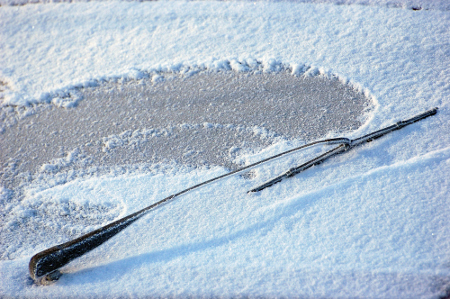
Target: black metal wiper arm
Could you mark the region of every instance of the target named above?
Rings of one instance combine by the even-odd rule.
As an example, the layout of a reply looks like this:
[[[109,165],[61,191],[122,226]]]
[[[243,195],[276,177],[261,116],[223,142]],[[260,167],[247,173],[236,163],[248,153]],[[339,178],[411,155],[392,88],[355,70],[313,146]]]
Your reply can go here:
[[[260,186],[249,191],[256,192],[268,187],[280,181],[285,178],[292,176],[310,167],[321,163],[331,157],[363,143],[373,140],[393,131],[437,113],[437,107],[413,118],[403,121],[397,123],[384,129],[374,132],[353,140],[346,138],[335,138],[317,141],[280,153],[239,169],[205,181],[173,194],[138,211],[70,241],[49,248],[34,255],[31,259],[29,265],[29,271],[30,275],[37,283],[46,284],[53,280],[57,280],[61,275],[59,269],[73,260],[96,248],[148,213],[172,201],[182,195],[211,183],[225,178],[251,169],[262,164],[296,152],[311,146],[322,144],[334,145],[338,143],[338,146],[331,150],[297,167],[292,168],[280,176],[271,180]]]

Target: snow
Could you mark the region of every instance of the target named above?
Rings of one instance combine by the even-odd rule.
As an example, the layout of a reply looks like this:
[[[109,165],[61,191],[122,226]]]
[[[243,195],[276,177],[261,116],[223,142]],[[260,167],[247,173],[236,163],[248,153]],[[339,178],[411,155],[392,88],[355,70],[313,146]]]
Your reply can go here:
[[[351,71],[360,75],[352,81],[375,93],[376,89],[370,85],[390,82],[388,77],[396,72],[395,67],[400,66],[418,81],[422,76],[413,72],[413,68],[423,70],[426,64],[446,53],[433,48],[432,40],[445,41],[447,31],[443,20],[448,19],[446,11],[420,11],[352,6],[338,6],[282,3],[261,3],[257,6],[247,3],[211,3],[205,4],[177,2],[169,5],[163,3],[114,3],[115,13],[110,12],[111,2],[88,3],[45,5],[29,5],[21,7],[2,7],[2,37],[4,53],[0,62],[2,66],[0,77],[6,78],[7,88],[4,94],[5,102],[18,105],[46,101],[65,93],[69,87],[96,85],[98,80],[124,76],[135,78],[161,71],[188,71],[190,67],[213,68],[227,67],[226,61],[238,71],[242,70],[240,62],[262,60],[265,70],[271,70],[278,60],[286,64],[306,63],[340,75]],[[415,25],[425,22],[436,31],[430,36],[423,35],[423,27]],[[368,62],[382,71],[376,80],[371,79]],[[354,61],[355,50],[349,45],[358,43],[363,61]],[[436,56],[422,55],[424,51],[437,51]],[[21,18],[19,14],[33,15],[33,19]],[[374,24],[381,19],[387,20],[386,24]],[[401,60],[392,65],[388,58]],[[292,6],[301,6],[302,15]],[[407,57],[408,51],[415,53],[413,57]],[[24,40],[28,41],[26,47],[20,46]],[[436,16],[431,20],[424,16]],[[327,49],[340,49],[333,52]],[[327,21],[321,19],[326,15]]]
[[[132,169],[118,165],[106,174],[94,167],[61,171],[66,166],[82,159],[83,152],[74,149],[58,160],[42,162],[34,177],[21,173],[23,198],[16,203],[7,177],[0,188],[1,216],[0,234],[17,234],[17,242],[0,240],[2,250],[0,294],[7,297],[157,297],[215,296],[413,298],[437,298],[450,293],[450,225],[449,221],[450,135],[449,101],[450,97],[450,15],[446,2],[394,1],[354,1],[332,3],[244,2],[94,2],[34,4],[0,7],[0,54],[1,108],[6,113],[17,113],[18,122],[29,114],[39,114],[41,106],[47,103],[73,114],[83,103],[93,110],[104,107],[80,97],[80,87],[100,88],[104,83],[124,84],[131,80],[149,80],[158,84],[166,82],[169,74],[191,78],[210,72],[265,73],[276,74],[288,70],[293,77],[334,78],[364,94],[371,106],[361,118],[364,124],[344,136],[354,138],[436,107],[438,114],[348,152],[258,193],[246,194],[247,190],[328,149],[321,146],[257,168],[250,175],[234,176],[189,193],[149,214],[97,249],[63,268],[64,275],[51,286],[34,286],[28,276],[28,260],[35,253],[88,232],[190,186],[227,172],[224,167],[215,165],[192,167],[169,161],[146,166],[139,164]],[[230,145],[229,150],[236,165],[248,164],[303,143],[303,139],[277,139],[261,125],[242,127],[249,133],[276,141],[253,151],[240,151],[238,145]],[[98,146],[106,152],[158,135],[170,138],[168,127],[160,126],[103,135]],[[195,123],[182,120],[170,127],[179,130],[240,130],[234,123],[199,120]],[[14,173],[15,163],[3,158],[2,173]],[[3,119],[3,136],[15,128]],[[343,133],[336,128],[319,137],[339,136]],[[196,149],[186,148],[184,153],[187,158],[197,155]],[[7,148],[1,136],[0,147]],[[418,4],[423,10],[411,10]]]

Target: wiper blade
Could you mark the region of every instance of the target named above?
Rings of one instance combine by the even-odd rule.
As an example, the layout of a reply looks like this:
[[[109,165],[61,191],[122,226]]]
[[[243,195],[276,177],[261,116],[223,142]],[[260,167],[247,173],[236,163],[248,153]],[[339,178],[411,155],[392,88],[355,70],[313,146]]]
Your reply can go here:
[[[329,158],[347,151],[366,142],[370,142],[387,134],[396,130],[398,130],[408,125],[433,115],[437,113],[438,108],[437,107],[404,121],[400,121],[392,125],[368,134],[353,140],[346,140],[342,139],[343,142],[338,146],[317,157],[314,158],[299,166],[292,168],[280,175],[248,191],[248,193],[253,192],[258,192],[277,183],[282,181],[283,179],[291,177],[315,165],[317,165],[323,162]]]

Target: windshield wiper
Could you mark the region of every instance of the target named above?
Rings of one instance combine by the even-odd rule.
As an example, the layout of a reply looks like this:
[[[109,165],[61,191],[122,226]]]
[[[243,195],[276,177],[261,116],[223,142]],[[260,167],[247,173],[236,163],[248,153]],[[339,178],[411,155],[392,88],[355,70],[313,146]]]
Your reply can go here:
[[[139,219],[148,213],[170,202],[181,195],[196,189],[230,176],[243,172],[267,162],[292,154],[308,147],[320,144],[339,145],[327,152],[299,166],[290,169],[283,174],[249,191],[254,192],[262,190],[284,179],[292,176],[322,162],[331,157],[344,152],[363,143],[371,141],[391,132],[402,128],[408,125],[437,113],[438,108],[435,108],[412,118],[397,123],[388,127],[374,132],[353,140],[346,138],[334,138],[317,141],[283,152],[226,174],[210,179],[169,196],[136,212],[68,242],[49,248],[34,255],[31,259],[29,265],[29,271],[31,278],[35,280],[37,284],[45,284],[58,279],[62,275],[59,271],[60,268],[77,258],[94,249],[102,244]]]

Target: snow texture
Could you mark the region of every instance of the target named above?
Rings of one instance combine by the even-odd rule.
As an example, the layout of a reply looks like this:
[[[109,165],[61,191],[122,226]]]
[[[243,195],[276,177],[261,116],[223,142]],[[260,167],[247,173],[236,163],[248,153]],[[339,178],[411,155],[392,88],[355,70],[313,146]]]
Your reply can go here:
[[[121,165],[112,161],[106,170],[89,162],[82,146],[63,148],[60,160],[40,161],[33,171],[21,171],[14,156],[2,157],[2,185],[0,189],[0,235],[16,235],[18,242],[0,239],[2,249],[0,295],[7,297],[224,297],[250,296],[275,297],[439,298],[450,295],[450,225],[449,221],[450,135],[450,43],[450,17],[447,2],[383,1],[380,6],[374,1],[355,1],[327,3],[251,2],[88,2],[11,6],[12,2],[0,2],[0,83],[2,118],[0,148],[7,148],[3,137],[26,121],[53,109],[69,114],[84,104],[93,110],[103,106],[81,96],[82,87],[101,88],[107,84],[135,84],[147,80],[155,84],[167,84],[169,74],[191,78],[209,72],[232,72],[242,74],[280,74],[288,70],[292,77],[333,79],[363,94],[371,106],[344,137],[355,138],[438,106],[438,114],[367,144],[256,194],[245,193],[252,187],[329,148],[321,147],[259,168],[247,175],[233,177],[190,193],[146,216],[97,249],[62,269],[63,275],[57,283],[45,287],[33,285],[28,275],[28,260],[37,252],[97,228],[183,189],[229,171],[224,164],[187,165],[173,161]],[[269,139],[240,152],[237,145],[228,145],[227,152],[235,165],[245,165],[305,142],[306,136],[277,139],[263,124],[242,126],[246,137],[249,128]],[[169,126],[160,125],[154,128],[138,127],[95,137],[101,153],[114,152],[158,135],[169,138]],[[236,130],[236,124],[201,120],[193,123],[183,121],[172,126],[178,130]],[[337,123],[335,128],[313,135],[313,139],[343,135]],[[15,144],[19,154],[32,139]],[[183,151],[187,158],[197,154],[194,149]],[[417,4],[424,9],[412,9]]]

